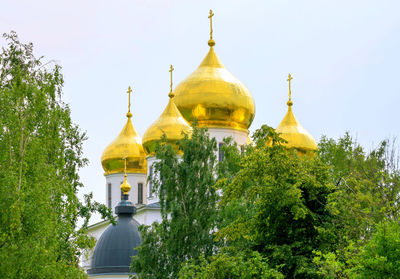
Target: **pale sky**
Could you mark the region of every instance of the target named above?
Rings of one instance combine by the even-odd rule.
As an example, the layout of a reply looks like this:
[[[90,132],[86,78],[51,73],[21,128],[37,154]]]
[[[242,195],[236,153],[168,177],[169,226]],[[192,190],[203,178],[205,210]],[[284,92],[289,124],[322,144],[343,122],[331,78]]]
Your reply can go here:
[[[174,64],[174,84],[176,85],[197,68],[208,50],[209,28],[208,11],[214,9],[213,25],[216,53],[228,69],[250,89],[256,104],[256,116],[251,128],[251,132],[265,124],[276,127],[285,115],[288,89],[286,79],[289,72],[293,75],[292,88],[295,115],[305,128],[318,140],[323,135],[336,138],[348,131],[369,149],[386,137],[398,137],[400,133],[398,104],[400,100],[399,68],[400,60],[400,1],[334,0],[310,0],[218,1],[158,0],[106,1],[2,0],[0,7],[0,33],[16,30],[22,42],[34,42],[36,56],[44,55],[47,60],[55,60],[62,66],[65,79],[64,100],[71,106],[73,119],[89,137],[85,144],[84,153],[91,163],[79,172],[85,187],[81,193],[93,191],[96,201],[105,203],[105,180],[100,160],[103,150],[119,133],[126,121],[127,101],[126,90],[129,84],[135,89],[132,101],[133,123],[141,136],[167,105],[169,88],[169,65]],[[6,43],[1,37],[0,47]]]

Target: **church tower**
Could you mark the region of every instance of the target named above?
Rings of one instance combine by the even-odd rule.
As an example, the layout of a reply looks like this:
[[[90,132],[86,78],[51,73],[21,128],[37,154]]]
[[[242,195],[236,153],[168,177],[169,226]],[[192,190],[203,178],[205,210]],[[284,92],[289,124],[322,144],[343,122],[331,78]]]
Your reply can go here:
[[[185,79],[173,90],[172,77],[173,69],[172,64],[169,71],[171,78],[168,104],[157,120],[145,132],[142,140],[132,123],[131,98],[132,88],[128,88],[128,104],[127,121],[119,135],[106,148],[101,157],[101,161],[106,179],[106,204],[118,217],[116,226],[110,225],[107,220],[89,226],[88,232],[98,240],[94,252],[88,250],[85,259],[82,259],[82,265],[87,271],[90,278],[127,278],[131,275],[129,269],[131,258],[138,250],[132,250],[140,244],[139,224],[150,225],[161,220],[159,200],[152,186],[151,178],[154,174],[154,164],[157,160],[156,155],[156,147],[164,138],[174,148],[179,159],[182,154],[176,143],[186,135],[191,137],[193,125],[207,128],[211,138],[215,138],[219,147],[218,160],[224,159],[221,150],[224,138],[231,137],[239,146],[251,144],[248,130],[255,116],[255,103],[248,88],[229,72],[218,57],[214,49],[216,43],[213,38],[212,20],[214,15],[210,9],[210,38],[208,42],[209,51],[197,69]],[[314,139],[297,120],[292,111],[291,88],[292,75],[288,74],[289,90],[288,111],[276,130],[286,142],[287,148],[293,148],[303,155],[311,156],[319,149]],[[127,200],[129,195],[132,201]]]
[[[143,146],[147,156],[149,180],[153,173],[153,164],[157,161],[155,154],[156,145],[160,142],[162,137],[165,136],[168,143],[172,145],[179,157],[180,153],[176,145],[177,141],[183,138],[184,134],[190,135],[192,130],[191,126],[189,124],[183,117],[174,103],[174,99],[175,95],[172,89],[172,73],[174,69],[171,64],[170,69],[171,79],[169,97],[169,102],[161,115],[146,131],[143,137]],[[152,182],[148,181],[147,187],[148,191],[147,195],[149,204],[159,202],[158,197],[153,192]]]
[[[186,120],[192,125],[196,122],[199,127],[207,127],[210,135],[216,139],[220,149],[224,138],[231,137],[239,145],[245,145],[248,141],[249,128],[255,116],[255,104],[250,92],[244,84],[242,83],[227,70],[218,57],[214,49],[215,43],[213,37],[212,20],[213,14],[210,9],[210,40],[207,42],[210,48],[208,53],[198,68],[175,88],[175,104]]]
[[[129,87],[127,92],[129,96],[128,112],[126,115],[128,119],[125,125],[120,133],[117,137],[111,144],[107,146],[102,155],[101,160],[102,165],[105,172],[106,182],[106,203],[109,208],[113,209],[118,203],[123,195],[120,186],[124,180],[124,166],[126,162],[127,179],[132,188],[129,192],[132,198],[132,203],[139,205],[146,203],[146,194],[147,162],[146,160],[141,138],[138,134],[133,125],[131,120],[132,114],[130,109],[131,105],[130,99],[132,91],[131,87]]]

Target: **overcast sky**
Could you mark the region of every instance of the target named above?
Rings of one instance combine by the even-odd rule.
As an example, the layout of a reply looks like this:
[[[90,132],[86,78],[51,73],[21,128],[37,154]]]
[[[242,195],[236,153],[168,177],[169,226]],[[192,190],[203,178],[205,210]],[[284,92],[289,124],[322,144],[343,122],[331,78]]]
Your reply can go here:
[[[135,89],[132,101],[133,123],[141,136],[161,112],[168,102],[169,80],[169,65],[174,64],[174,85],[178,83],[196,69],[208,51],[209,27],[208,14],[210,7],[214,12],[213,26],[216,52],[227,68],[250,89],[256,104],[256,116],[251,128],[252,132],[265,123],[276,128],[285,114],[288,88],[286,79],[289,72],[293,75],[292,88],[295,116],[318,141],[322,135],[336,138],[348,131],[369,149],[387,137],[399,136],[400,132],[398,104],[400,100],[399,68],[400,62],[400,1],[366,0],[303,1],[297,0],[227,1],[176,1],[160,0],[102,1],[2,0],[0,12],[0,33],[15,30],[23,42],[34,42],[36,55],[44,55],[46,60],[55,60],[62,66],[65,78],[64,99],[71,106],[73,120],[89,135],[84,151],[91,164],[80,171],[85,186],[84,192],[93,191],[96,201],[105,202],[105,180],[100,162],[102,151],[119,133],[126,121],[127,99],[126,90],[129,84]],[[1,37],[0,47],[6,43]]]

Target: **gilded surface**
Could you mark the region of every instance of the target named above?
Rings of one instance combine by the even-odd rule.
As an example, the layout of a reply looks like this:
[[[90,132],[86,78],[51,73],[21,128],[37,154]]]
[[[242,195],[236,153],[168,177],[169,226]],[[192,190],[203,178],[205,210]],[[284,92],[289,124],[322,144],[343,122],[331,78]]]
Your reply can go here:
[[[186,120],[192,124],[196,118],[200,127],[230,128],[243,131],[247,131],[253,121],[255,114],[255,104],[250,92],[245,86],[226,69],[215,53],[214,48],[212,46],[199,67],[175,88],[175,104]]]
[[[288,111],[284,118],[280,124],[276,129],[276,132],[280,133],[280,137],[287,141],[286,146],[290,148],[295,148],[302,152],[302,153],[306,153],[310,151],[315,151],[319,149],[312,135],[307,132],[297,120],[294,115],[292,111],[292,107],[293,103],[291,99],[291,81],[293,78],[289,72],[287,81],[289,86],[289,99],[287,103],[288,107]]]
[[[276,129],[276,132],[280,133],[280,136],[288,142],[286,145],[291,148],[292,147],[298,149],[302,151],[313,151],[318,150],[317,144],[311,134],[308,133],[297,120],[294,115],[292,111],[291,106],[289,106],[288,111],[284,118],[280,124]]]
[[[126,172],[124,176],[124,181],[120,186],[121,191],[122,191],[126,196],[131,189],[131,186],[130,185],[127,181],[127,177]]]
[[[133,126],[129,116],[126,124],[118,136],[104,151],[101,158],[101,162],[106,175],[116,173],[124,173],[124,157],[126,157],[126,172],[131,173],[147,173],[147,161],[145,158],[145,153],[142,145],[142,141],[140,137]]]
[[[190,134],[192,129],[183,117],[175,105],[174,102],[173,94],[170,93],[170,98],[167,106],[161,115],[146,131],[143,137],[143,146],[146,154],[154,154],[156,145],[158,141],[160,141],[161,137],[165,134],[167,141],[173,145],[178,140],[182,138],[182,132]]]

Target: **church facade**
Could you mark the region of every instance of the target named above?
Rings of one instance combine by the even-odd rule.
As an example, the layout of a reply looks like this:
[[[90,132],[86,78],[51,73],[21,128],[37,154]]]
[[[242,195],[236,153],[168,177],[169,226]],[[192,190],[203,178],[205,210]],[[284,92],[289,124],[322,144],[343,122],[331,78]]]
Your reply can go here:
[[[127,121],[121,132],[111,144],[104,149],[101,159],[106,181],[104,191],[106,198],[106,203],[118,217],[118,226],[111,226],[108,221],[100,222],[89,227],[89,233],[98,240],[94,251],[89,251],[87,257],[82,262],[83,268],[87,270],[89,277],[96,278],[128,278],[130,258],[133,250],[140,242],[140,237],[137,232],[137,227],[141,224],[150,225],[154,222],[161,220],[160,208],[157,195],[153,191],[151,182],[146,178],[154,173],[152,167],[157,160],[155,156],[155,148],[163,135],[172,145],[182,138],[183,133],[190,135],[194,121],[200,127],[208,128],[209,136],[216,139],[218,146],[218,159],[223,161],[223,155],[220,151],[224,138],[230,137],[240,146],[251,144],[249,136],[249,129],[255,116],[255,103],[250,92],[247,87],[225,68],[214,49],[215,43],[213,39],[212,20],[213,14],[211,10],[209,15],[211,27],[210,38],[208,42],[209,51],[197,69],[172,90],[172,75],[173,67],[170,68],[171,78],[171,85],[168,103],[159,118],[149,127],[141,138],[132,124],[130,106],[127,115]],[[314,139],[302,126],[295,117],[292,110],[293,103],[291,99],[291,75],[288,76],[289,90],[288,112],[276,129],[287,142],[288,147],[295,148],[301,153],[307,153],[317,150],[317,145]],[[130,250],[126,252],[117,238],[124,233],[131,236],[129,241],[125,244]],[[130,101],[131,88],[128,92]],[[116,264],[118,258],[121,265]]]

